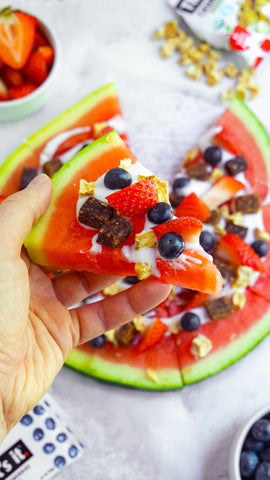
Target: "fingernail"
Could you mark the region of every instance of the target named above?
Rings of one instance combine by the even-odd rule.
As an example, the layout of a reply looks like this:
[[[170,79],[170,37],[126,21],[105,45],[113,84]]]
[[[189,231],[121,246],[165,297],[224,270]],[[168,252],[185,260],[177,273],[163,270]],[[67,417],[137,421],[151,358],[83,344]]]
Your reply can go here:
[[[45,174],[43,173],[37,176],[29,183],[28,187],[33,187],[31,186],[37,187],[35,186],[40,186],[49,180],[49,177]]]

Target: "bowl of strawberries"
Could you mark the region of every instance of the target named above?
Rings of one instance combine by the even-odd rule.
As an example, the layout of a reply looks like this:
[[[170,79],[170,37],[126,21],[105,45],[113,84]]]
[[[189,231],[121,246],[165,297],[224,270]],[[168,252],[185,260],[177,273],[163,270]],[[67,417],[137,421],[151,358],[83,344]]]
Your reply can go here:
[[[55,33],[52,28],[36,17],[24,11],[7,7],[0,10],[0,122],[7,122],[17,120],[29,115],[42,106],[46,101],[53,89],[57,75],[59,64],[59,42]]]

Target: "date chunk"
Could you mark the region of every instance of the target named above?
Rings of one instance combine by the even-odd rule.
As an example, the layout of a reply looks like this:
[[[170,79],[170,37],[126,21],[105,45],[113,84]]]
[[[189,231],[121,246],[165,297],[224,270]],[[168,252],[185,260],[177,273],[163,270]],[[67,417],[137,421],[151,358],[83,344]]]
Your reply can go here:
[[[119,247],[130,235],[133,229],[133,223],[124,217],[116,216],[109,221],[103,225],[98,234],[97,243],[114,249]]]
[[[93,228],[99,229],[111,219],[114,213],[114,209],[106,203],[99,200],[93,197],[89,197],[80,209],[78,218],[79,222],[85,225],[89,226]]]

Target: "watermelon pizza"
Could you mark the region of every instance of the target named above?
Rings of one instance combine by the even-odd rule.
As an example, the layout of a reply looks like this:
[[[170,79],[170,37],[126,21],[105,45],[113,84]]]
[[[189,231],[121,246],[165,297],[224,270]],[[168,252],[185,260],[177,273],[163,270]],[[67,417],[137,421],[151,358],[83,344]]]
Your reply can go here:
[[[268,245],[270,225],[270,210],[268,202],[267,158],[270,152],[269,138],[259,122],[242,102],[236,100],[201,140],[199,148],[189,151],[183,163],[183,167],[173,182],[170,197],[175,215],[155,224],[155,202],[168,204],[161,181],[141,166],[115,132],[107,132],[115,128],[126,142],[126,135],[121,126],[121,112],[115,86],[111,84],[88,96],[28,139],[0,168],[0,194],[4,196],[18,190],[22,179],[28,181],[28,168],[35,169],[34,175],[42,170],[45,163],[49,165],[55,186],[52,206],[59,205],[65,215],[67,204],[71,198],[75,206],[72,214],[77,217],[71,224],[73,242],[59,257],[61,238],[55,251],[49,248],[59,231],[57,208],[52,208],[43,222],[33,230],[26,244],[33,259],[42,264],[64,268],[85,268],[85,256],[69,254],[78,248],[91,250],[89,270],[113,272],[121,266],[122,281],[85,300],[90,303],[127,288],[144,277],[145,272],[135,270],[134,263],[146,264],[145,260],[136,262],[145,249],[145,244],[130,256],[131,248],[136,242],[149,239],[149,229],[156,246],[162,237],[171,232],[179,234],[184,240],[186,248],[197,247],[184,258],[181,281],[172,268],[163,267],[173,262],[161,262],[158,269],[150,273],[176,285],[167,300],[153,310],[118,329],[96,338],[72,351],[65,363],[84,373],[100,379],[125,385],[156,390],[178,388],[211,375],[231,364],[246,353],[270,332],[270,324],[268,290]],[[88,188],[95,189],[101,201],[109,204],[120,216],[127,217],[133,225],[132,233],[123,243],[125,256],[119,255],[119,250],[103,244],[102,249],[107,255],[97,258],[101,247],[97,240],[100,229],[93,232],[94,241],[89,247],[89,231],[94,227],[77,224],[82,204],[90,198]],[[113,191],[105,196],[100,184],[107,172],[119,168],[132,172],[132,185]],[[216,265],[224,279],[223,291],[219,292],[219,280],[209,254],[213,256]],[[151,192],[143,197],[142,206],[139,202],[141,192]],[[84,165],[90,165],[90,174],[84,170]],[[140,166],[134,180],[133,169]],[[153,217],[145,220],[151,208]],[[69,255],[72,262],[64,263]],[[75,178],[76,190],[71,186]],[[112,260],[108,271],[108,258]],[[110,120],[116,119],[116,126]],[[125,188],[129,189],[127,198]]]

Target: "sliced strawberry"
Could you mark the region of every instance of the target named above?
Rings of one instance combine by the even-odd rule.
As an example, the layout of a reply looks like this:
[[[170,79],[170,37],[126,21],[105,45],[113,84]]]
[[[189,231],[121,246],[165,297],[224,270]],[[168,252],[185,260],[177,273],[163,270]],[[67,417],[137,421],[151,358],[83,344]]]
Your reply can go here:
[[[244,184],[240,182],[231,176],[224,176],[216,182],[213,186],[202,198],[207,207],[212,210],[231,199],[236,193],[244,188]]]
[[[210,294],[208,293],[196,292],[192,299],[191,300],[185,307],[183,310],[184,311],[190,310],[198,307],[203,305],[205,301],[209,298]]]
[[[28,83],[26,83],[22,85],[17,87],[12,87],[8,89],[10,97],[12,100],[19,99],[28,95],[34,91],[37,87],[35,85]]]
[[[201,221],[196,218],[190,217],[181,217],[176,219],[170,220],[153,227],[153,229],[158,239],[166,233],[171,232],[175,232],[181,235],[186,242],[191,242],[193,243],[198,241],[203,226]]]
[[[145,214],[148,210],[158,202],[158,193],[156,185],[155,179],[151,178],[152,179],[146,179],[135,183],[127,187],[117,191],[113,193],[106,197],[108,203],[116,209],[121,214],[127,216],[141,216]]]
[[[18,69],[22,68],[25,64],[34,44],[34,40],[36,24],[35,18],[21,11],[15,11],[8,7],[0,11],[0,57],[5,64],[13,68]]]
[[[254,271],[266,272],[267,268],[255,251],[241,238],[234,234],[227,234],[222,237],[219,245],[219,249],[226,252],[230,258],[232,262],[238,265],[243,265],[251,267]]]
[[[23,72],[30,82],[38,84],[41,84],[46,79],[48,72],[46,61],[43,55],[38,51],[34,51],[36,52],[31,53],[25,66],[23,70]]]
[[[42,54],[46,62],[46,64],[48,68],[52,65],[54,57],[54,51],[52,47],[48,45],[43,45],[45,46],[41,46],[36,50]]]
[[[39,32],[37,30],[35,34],[34,41],[33,50],[35,50],[39,48],[40,47],[48,45],[48,43],[44,36]]]
[[[4,82],[0,79],[0,101],[5,101],[9,99],[9,95],[8,90]]]
[[[24,79],[22,74],[21,71],[14,69],[10,67],[6,66],[5,71],[5,83],[10,86],[20,86],[24,83]]]
[[[110,132],[113,131],[113,128],[109,126],[106,126],[95,135],[94,134],[94,139],[97,139]]]
[[[191,193],[191,194],[184,198],[174,212],[177,217],[193,217],[198,219],[202,222],[206,221],[210,216],[210,212],[208,208],[205,204],[195,193]]]
[[[168,328],[158,317],[154,322],[147,330],[145,334],[142,339],[138,345],[138,352],[141,353],[156,345],[161,341],[165,334]]]

